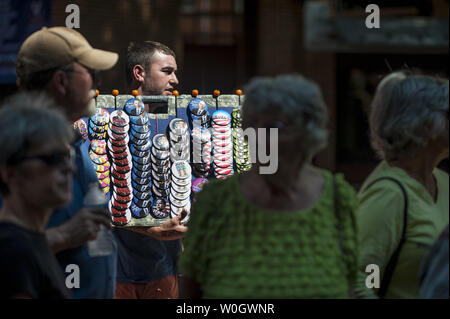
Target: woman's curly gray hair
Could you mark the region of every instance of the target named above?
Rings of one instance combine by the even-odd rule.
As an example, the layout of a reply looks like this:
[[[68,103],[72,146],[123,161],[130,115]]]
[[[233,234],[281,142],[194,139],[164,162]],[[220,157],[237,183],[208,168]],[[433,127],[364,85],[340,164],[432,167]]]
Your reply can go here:
[[[413,156],[431,140],[443,133],[446,125],[446,115],[449,109],[449,84],[448,80],[422,75],[409,75],[404,72],[394,72],[385,77],[378,86],[371,106],[370,123],[371,143],[373,148],[381,159],[390,160],[408,156]]]
[[[251,80],[248,85],[245,94],[245,98],[243,106],[243,115],[244,121],[251,125],[248,121],[252,114],[262,113],[273,114],[274,121],[279,120],[282,124],[292,126],[295,133],[299,133],[298,149],[306,157],[312,156],[327,145],[328,132],[326,127],[328,117],[327,108],[322,96],[320,89],[315,83],[301,76],[292,74],[294,75],[281,75],[274,78],[264,77],[257,77]]]

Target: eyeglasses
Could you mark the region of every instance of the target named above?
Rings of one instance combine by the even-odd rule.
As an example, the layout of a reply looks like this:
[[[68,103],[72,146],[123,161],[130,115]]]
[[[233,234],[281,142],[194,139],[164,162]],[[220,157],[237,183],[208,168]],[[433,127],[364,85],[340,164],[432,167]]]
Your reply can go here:
[[[50,167],[67,165],[68,164],[73,164],[75,157],[75,151],[72,147],[66,151],[47,154],[29,156],[25,156],[15,160],[13,164],[18,164],[22,162],[30,160],[37,159],[41,161]]]
[[[80,65],[90,74],[93,83],[93,87],[98,87],[100,84],[100,78],[99,74],[100,74],[98,70],[94,70],[78,62],[76,62]],[[83,73],[83,72],[77,70],[65,68],[63,67],[59,69],[63,70],[65,72]]]

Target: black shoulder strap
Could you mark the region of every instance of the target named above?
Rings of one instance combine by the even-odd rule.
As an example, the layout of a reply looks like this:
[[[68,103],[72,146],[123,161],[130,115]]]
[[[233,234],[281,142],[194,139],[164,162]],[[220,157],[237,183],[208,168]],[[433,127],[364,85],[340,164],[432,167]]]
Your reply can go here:
[[[381,177],[371,182],[364,190],[365,191],[377,182],[381,180],[389,180],[396,183],[400,188],[403,194],[404,199],[403,222],[403,226],[400,241],[396,249],[392,255],[386,267],[382,280],[378,294],[380,298],[384,298],[385,296],[397,263],[400,252],[403,245],[406,240],[406,235],[408,208],[408,199],[406,191],[403,185],[399,181],[394,178],[385,176],[387,177]]]

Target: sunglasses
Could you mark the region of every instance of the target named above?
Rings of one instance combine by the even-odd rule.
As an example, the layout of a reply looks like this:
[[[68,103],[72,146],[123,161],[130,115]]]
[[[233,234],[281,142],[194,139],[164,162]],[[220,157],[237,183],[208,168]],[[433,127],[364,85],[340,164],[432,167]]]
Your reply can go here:
[[[15,160],[13,163],[18,164],[25,161],[37,159],[41,161],[50,167],[67,165],[73,163],[75,158],[75,151],[72,147],[69,150],[61,152],[57,152],[49,154],[36,155],[30,156],[25,156]]]

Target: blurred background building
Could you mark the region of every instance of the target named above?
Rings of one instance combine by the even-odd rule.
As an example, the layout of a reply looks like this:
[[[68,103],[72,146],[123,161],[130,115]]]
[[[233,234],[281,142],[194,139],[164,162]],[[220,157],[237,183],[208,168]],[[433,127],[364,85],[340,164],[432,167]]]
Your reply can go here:
[[[124,70],[124,62],[127,45],[130,41],[153,40],[162,42],[175,50],[179,69],[179,93],[186,94],[197,88],[201,94],[211,93],[218,88],[224,95],[244,86],[252,76],[298,72],[314,80],[321,86],[330,111],[330,142],[328,148],[314,159],[319,166],[343,173],[357,188],[377,162],[368,142],[367,110],[375,88],[381,77],[392,69],[408,68],[416,72],[441,75],[448,78],[448,40],[449,0],[354,0],[127,0],[96,1],[92,0],[0,0],[0,93],[2,98],[15,91],[14,59],[21,43],[32,32],[44,25],[50,26],[65,25],[67,4],[77,4],[80,10],[80,31],[94,47],[115,51],[120,54],[119,64],[113,69],[103,73],[100,91],[105,94],[116,88],[122,93],[126,93]],[[365,24],[367,15],[364,8],[371,3],[377,4],[381,8],[380,29],[368,29]],[[448,160],[442,165],[448,169]]]

